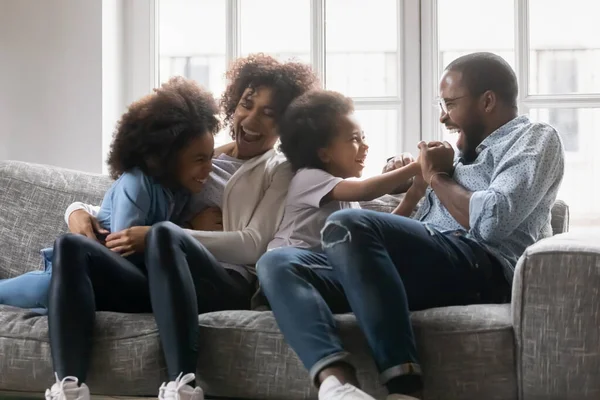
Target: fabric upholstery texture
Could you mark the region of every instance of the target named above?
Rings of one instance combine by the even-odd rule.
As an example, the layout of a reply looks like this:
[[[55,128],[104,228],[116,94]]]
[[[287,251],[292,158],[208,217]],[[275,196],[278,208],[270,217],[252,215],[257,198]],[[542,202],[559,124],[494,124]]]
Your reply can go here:
[[[512,305],[479,305],[439,308],[413,313],[412,318],[425,377],[425,399],[516,399],[519,393],[526,399],[585,399],[600,398],[597,380],[592,382],[600,370],[599,317],[600,246],[581,243],[567,235],[545,240],[529,250],[518,267]],[[198,381],[208,395],[254,399],[315,399],[317,393],[300,361],[285,342],[271,313],[252,311],[227,311],[200,315]],[[63,214],[69,203],[78,200],[98,204],[111,181],[108,177],[46,166],[10,161],[0,161],[0,278],[7,278],[41,267],[40,249],[51,245],[56,236],[66,231]],[[110,395],[156,395],[158,387],[166,378],[166,369],[153,316],[100,312],[97,316],[92,364],[88,381],[92,393]],[[0,305],[0,389],[40,393],[51,385],[53,377],[46,318],[15,308]],[[385,396],[364,339],[352,314],[336,315],[345,347],[351,351],[365,390],[380,397]],[[386,196],[371,202],[362,203],[363,207],[388,212],[398,204],[400,196]],[[555,233],[568,228],[568,207],[558,202],[552,220]]]

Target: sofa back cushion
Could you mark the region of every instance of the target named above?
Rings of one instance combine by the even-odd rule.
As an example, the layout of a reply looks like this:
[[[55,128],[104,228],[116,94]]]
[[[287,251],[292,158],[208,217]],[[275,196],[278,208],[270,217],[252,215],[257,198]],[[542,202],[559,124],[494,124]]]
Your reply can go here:
[[[0,161],[0,279],[16,276],[25,272],[42,268],[42,260],[39,250],[52,245],[56,237],[66,232],[67,227],[64,221],[64,213],[69,204],[78,201],[99,205],[105,192],[111,183],[111,179],[103,175],[87,173],[50,166],[14,161]],[[568,206],[559,199],[552,209],[552,226],[554,235],[568,230],[569,216]],[[373,201],[361,203],[361,207],[390,213],[398,204],[402,197],[387,195]]]
[[[82,201],[100,205],[103,196],[112,181],[107,176],[86,173],[49,166],[13,161],[0,161],[0,279],[15,276],[31,270],[40,269],[41,263],[40,249],[51,246],[57,236],[68,231],[64,219],[64,213],[68,205],[75,201]]]

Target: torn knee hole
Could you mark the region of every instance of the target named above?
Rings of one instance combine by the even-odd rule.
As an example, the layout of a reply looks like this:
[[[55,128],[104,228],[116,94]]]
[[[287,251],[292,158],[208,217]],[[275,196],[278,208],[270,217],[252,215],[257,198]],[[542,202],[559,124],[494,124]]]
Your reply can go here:
[[[322,245],[324,249],[333,247],[334,246],[346,242],[352,242],[351,232],[341,223],[337,221],[328,221],[325,225],[321,231],[321,239]]]

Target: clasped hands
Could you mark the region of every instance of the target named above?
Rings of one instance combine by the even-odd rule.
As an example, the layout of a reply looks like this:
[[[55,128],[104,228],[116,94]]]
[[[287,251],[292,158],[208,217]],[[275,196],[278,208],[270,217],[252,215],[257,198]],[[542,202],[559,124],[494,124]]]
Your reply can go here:
[[[421,174],[414,177],[414,179],[399,187],[395,192],[400,193],[405,192],[408,188],[416,185],[423,190],[428,186],[435,175],[444,174],[452,175],[454,166],[454,149],[448,142],[434,141],[428,142],[422,141],[418,144],[419,154],[416,160],[410,153],[404,153],[389,160],[383,170],[384,173],[390,171],[403,167],[413,162],[418,162],[421,167]]]

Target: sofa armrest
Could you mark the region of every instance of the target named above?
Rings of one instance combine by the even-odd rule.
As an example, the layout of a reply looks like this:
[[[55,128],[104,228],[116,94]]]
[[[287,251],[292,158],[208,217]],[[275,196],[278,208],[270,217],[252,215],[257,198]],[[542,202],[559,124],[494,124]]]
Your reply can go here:
[[[512,317],[515,331],[517,368],[520,400],[546,399],[600,399],[600,291],[600,237],[589,237],[574,233],[566,233],[543,240],[527,249],[516,267],[513,289]]]

